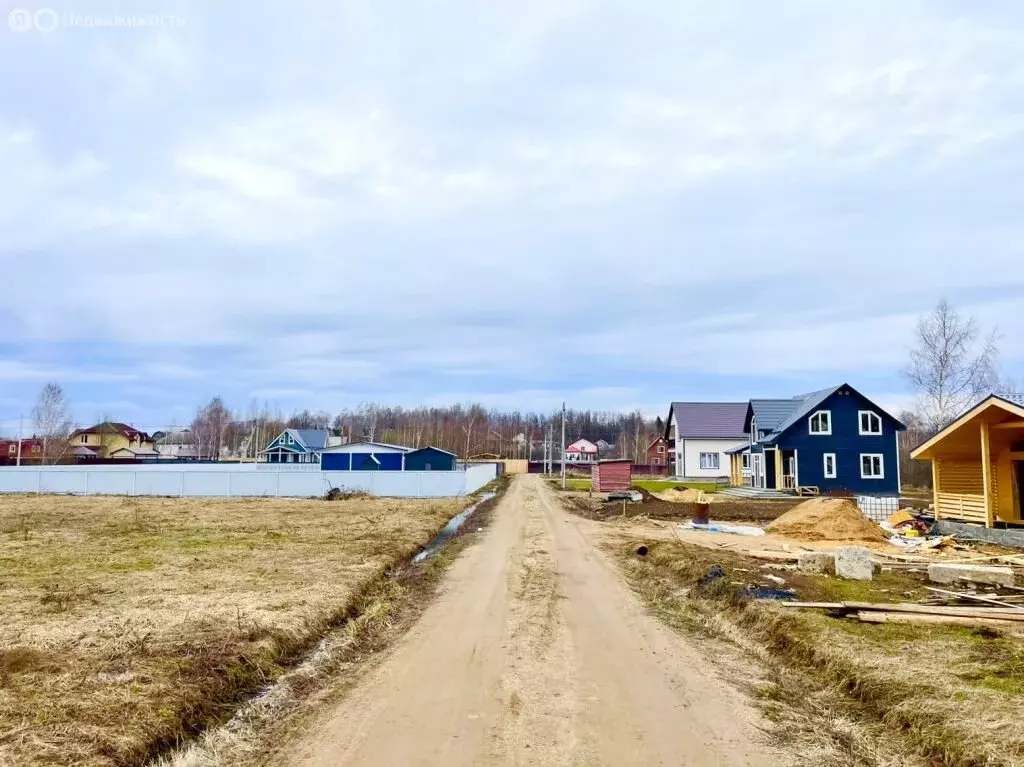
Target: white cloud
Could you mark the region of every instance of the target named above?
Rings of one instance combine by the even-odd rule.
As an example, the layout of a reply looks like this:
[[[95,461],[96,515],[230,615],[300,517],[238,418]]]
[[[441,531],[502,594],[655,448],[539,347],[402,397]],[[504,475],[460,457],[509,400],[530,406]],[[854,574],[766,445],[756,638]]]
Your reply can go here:
[[[428,6],[387,1],[370,5],[313,4],[305,15],[286,5],[177,6],[187,26],[155,31],[64,30],[48,38],[5,38],[0,65],[27,75],[0,85],[0,263],[6,275],[0,342],[10,361],[0,382],[27,383],[50,371],[87,383],[107,373],[182,384],[159,397],[168,410],[211,389],[295,401],[308,397],[453,396],[548,403],[570,392],[593,403],[648,403],[679,387],[744,389],[775,379],[880,377],[892,393],[914,317],[943,293],[1004,330],[1004,356],[1011,370],[1024,364],[1016,326],[1024,288],[1004,283],[1021,259],[1019,158],[1024,30],[1011,8],[949,12],[935,3],[651,3],[642,13],[602,0],[530,1],[506,7],[458,2]]]

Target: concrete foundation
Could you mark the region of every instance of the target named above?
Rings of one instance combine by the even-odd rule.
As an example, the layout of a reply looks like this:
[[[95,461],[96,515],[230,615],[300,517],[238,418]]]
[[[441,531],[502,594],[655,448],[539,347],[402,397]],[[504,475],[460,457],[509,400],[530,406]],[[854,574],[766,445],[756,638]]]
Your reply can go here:
[[[1006,586],[1013,586],[1015,582],[1013,571],[1010,567],[974,565],[966,564],[951,564],[933,563],[928,566],[928,575],[930,580],[937,583],[950,584],[965,581],[977,583]]]
[[[836,570],[836,555],[832,552],[815,552],[801,552],[798,557],[797,567],[799,571],[812,574],[835,574]]]

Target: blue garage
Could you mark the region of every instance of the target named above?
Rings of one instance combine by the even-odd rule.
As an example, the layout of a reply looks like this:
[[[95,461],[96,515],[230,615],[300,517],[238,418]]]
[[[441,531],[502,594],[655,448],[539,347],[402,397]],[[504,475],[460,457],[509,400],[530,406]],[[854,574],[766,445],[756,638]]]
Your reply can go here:
[[[327,471],[403,471],[403,458],[412,451],[408,447],[372,442],[362,442],[325,449],[321,453],[321,469]]]
[[[411,451],[405,454],[405,471],[454,471],[457,456],[453,453],[431,446]]]

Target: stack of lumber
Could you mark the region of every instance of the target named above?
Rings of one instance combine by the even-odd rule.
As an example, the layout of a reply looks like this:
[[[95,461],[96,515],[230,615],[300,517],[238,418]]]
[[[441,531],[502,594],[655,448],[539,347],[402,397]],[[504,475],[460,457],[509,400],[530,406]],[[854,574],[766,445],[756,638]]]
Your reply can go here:
[[[923,603],[822,602],[794,602],[782,603],[782,607],[800,609],[824,609],[837,616],[856,618],[862,622],[875,623],[955,624],[964,626],[1001,628],[1005,630],[1024,632],[1024,604],[1020,604],[1024,593],[1003,597],[993,597],[964,592],[953,592],[940,589],[930,588],[937,596]]]
[[[951,558],[947,557],[905,553],[895,553],[876,551],[873,554],[876,562],[885,569],[900,570],[912,570],[926,568],[928,564],[938,563],[947,564],[1000,564],[1009,566],[1017,576],[1024,576],[1024,557],[1017,555],[970,555]]]

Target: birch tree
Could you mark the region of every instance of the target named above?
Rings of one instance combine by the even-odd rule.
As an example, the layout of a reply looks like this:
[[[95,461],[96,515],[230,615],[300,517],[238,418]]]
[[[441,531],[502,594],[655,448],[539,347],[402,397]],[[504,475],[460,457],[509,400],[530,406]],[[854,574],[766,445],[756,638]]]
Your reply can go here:
[[[33,411],[36,437],[41,440],[42,446],[41,463],[55,464],[66,455],[70,446],[69,440],[72,427],[72,422],[68,411],[68,407],[62,387],[58,383],[50,382],[45,385],[41,391]]]
[[[933,431],[943,428],[971,405],[993,390],[998,380],[997,366],[998,352],[996,330],[984,334],[975,317],[962,315],[945,299],[941,299],[933,311],[919,320],[915,332],[915,344],[910,352],[910,362],[903,372],[919,397],[918,409],[925,423]]]

